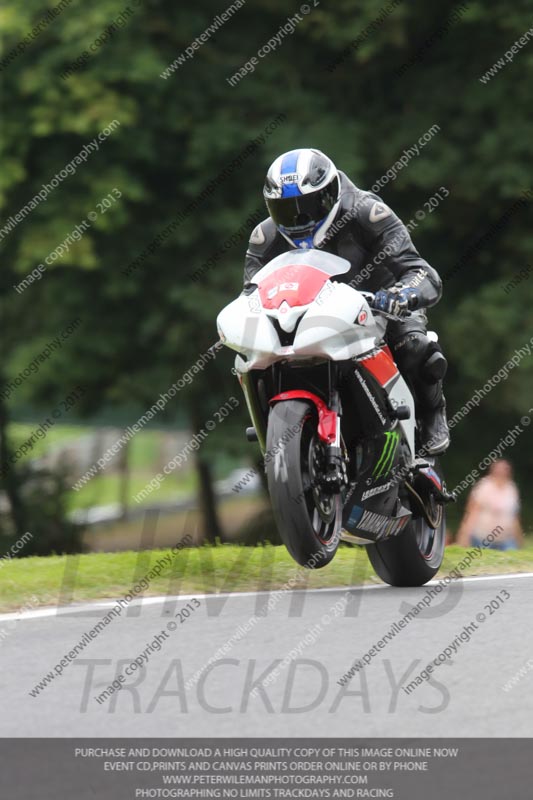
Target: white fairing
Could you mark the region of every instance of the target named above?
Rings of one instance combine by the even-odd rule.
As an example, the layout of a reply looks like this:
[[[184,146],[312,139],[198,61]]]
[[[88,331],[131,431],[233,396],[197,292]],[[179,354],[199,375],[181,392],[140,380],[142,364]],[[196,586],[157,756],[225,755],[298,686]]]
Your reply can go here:
[[[400,374],[392,387],[388,392],[392,404],[395,408],[400,405],[407,406],[410,410],[410,416],[408,420],[399,420],[399,425],[402,429],[407,439],[413,457],[415,453],[415,437],[416,419],[414,399],[412,394],[403,378]]]
[[[274,259],[254,276],[255,289],[251,294],[240,296],[221,311],[217,320],[219,335],[224,344],[238,353],[235,363],[236,371],[242,374],[254,369],[264,369],[281,360],[323,359],[337,361],[359,358],[376,350],[382,344],[387,322],[378,315],[374,316],[364,294],[349,285],[335,281],[337,275],[345,274],[350,268],[349,262],[331,254],[315,250],[286,253]],[[413,398],[403,378],[398,374],[385,389],[389,391],[393,406],[406,405],[411,409],[410,419],[400,422],[414,455],[415,413]],[[315,295],[306,294],[304,276],[310,267],[323,273],[324,282]],[[278,324],[282,331],[295,334],[292,345],[283,345],[273,322]],[[290,302],[279,301],[279,292],[294,290],[294,299],[289,292]],[[268,292],[264,291],[261,299],[260,287],[268,281]],[[310,301],[301,305],[297,304],[298,297],[304,297]],[[279,271],[279,282],[275,275]]]
[[[250,295],[241,295],[220,312],[217,322],[220,337],[225,345],[247,357],[237,361],[236,367],[239,372],[265,368],[279,360],[310,358],[345,360],[371,351],[382,338],[386,324],[379,318],[375,318],[363,294],[350,286],[336,282],[334,276],[347,272],[351,266],[346,260],[318,251],[285,253],[272,261],[255,276],[254,281],[259,284],[279,270],[288,267],[314,267],[331,276],[324,284],[312,302],[302,305],[290,306],[284,302],[278,309],[264,309],[258,287]],[[278,322],[282,330],[292,332],[300,320],[293,344],[289,347],[283,346],[270,318]]]
[[[294,343],[295,355],[316,356],[336,360],[344,360],[359,356],[374,349],[377,341],[382,338],[383,328],[376,323],[369,306],[363,295],[348,285],[327,281],[316,301],[312,303],[299,326]],[[360,316],[366,321],[360,324],[356,321]]]
[[[221,311],[217,319],[217,326],[220,338],[227,346],[246,356],[247,360],[246,364],[240,359],[245,368],[236,367],[238,371],[243,372],[256,368],[262,369],[285,357],[279,352],[281,348],[279,337],[271,323],[261,307],[257,290],[252,296],[241,295]]]

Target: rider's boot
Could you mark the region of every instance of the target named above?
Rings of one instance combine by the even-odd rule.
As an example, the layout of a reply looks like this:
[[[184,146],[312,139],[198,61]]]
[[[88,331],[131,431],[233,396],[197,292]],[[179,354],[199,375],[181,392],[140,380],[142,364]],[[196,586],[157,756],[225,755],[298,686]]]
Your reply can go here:
[[[445,452],[450,442],[450,437],[446,414],[446,404],[443,392],[443,382],[441,378],[437,382],[429,383],[420,381],[417,387],[418,411],[420,422],[420,429],[421,455],[437,455]]]
[[[443,379],[447,370],[447,361],[439,345],[420,330],[412,330],[393,341],[394,355],[401,371],[410,382],[414,392],[417,416],[420,422],[420,433],[421,449],[418,455],[434,455],[445,452],[450,442],[450,438],[446,415],[446,407],[443,391]]]

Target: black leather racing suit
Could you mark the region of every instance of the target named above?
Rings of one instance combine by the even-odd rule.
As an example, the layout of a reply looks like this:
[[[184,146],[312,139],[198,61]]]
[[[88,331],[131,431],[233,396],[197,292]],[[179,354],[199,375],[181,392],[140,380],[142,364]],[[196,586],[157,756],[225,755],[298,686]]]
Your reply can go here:
[[[337,215],[327,231],[323,240],[316,247],[349,260],[351,267],[349,272],[335,278],[363,291],[375,292],[397,285],[414,287],[418,297],[417,309],[404,320],[389,322],[386,338],[400,370],[413,386],[418,404],[418,416],[423,418],[443,408],[442,378],[447,364],[438,345],[428,339],[426,308],[436,304],[442,295],[442,282],[437,272],[418,253],[405,226],[392,210],[372,193],[359,189],[340,171],[341,201]],[[272,219],[268,218],[257,226],[251,236],[245,260],[244,279],[245,290],[259,270],[276,256],[295,247],[278,231]]]

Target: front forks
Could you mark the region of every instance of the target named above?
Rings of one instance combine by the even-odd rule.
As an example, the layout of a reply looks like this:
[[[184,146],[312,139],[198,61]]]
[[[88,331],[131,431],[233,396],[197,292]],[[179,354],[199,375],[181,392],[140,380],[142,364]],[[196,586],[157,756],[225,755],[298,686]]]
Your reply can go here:
[[[334,494],[339,493],[342,489],[348,485],[348,478],[346,466],[347,455],[343,452],[341,438],[341,415],[338,398],[336,404],[336,429],[335,440],[326,446],[325,473],[323,479],[323,489],[329,493]]]

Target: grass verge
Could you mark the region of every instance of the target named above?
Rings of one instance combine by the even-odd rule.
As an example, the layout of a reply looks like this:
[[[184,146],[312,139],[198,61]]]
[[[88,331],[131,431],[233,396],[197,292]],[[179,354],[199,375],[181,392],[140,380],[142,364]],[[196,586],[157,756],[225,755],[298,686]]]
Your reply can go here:
[[[330,566],[320,570],[306,570],[302,578],[302,571],[283,547],[243,547],[236,545],[224,545],[216,548],[204,547],[182,550],[144,592],[145,596],[268,590],[280,589],[291,578],[298,577],[294,588],[319,588],[381,583],[371,567],[363,548],[341,546]],[[171,552],[167,549],[140,552],[96,553],[71,556],[28,557],[0,563],[0,611],[15,611],[23,607],[31,596],[37,598],[42,607],[93,600],[114,599],[125,595],[146,575],[158,560]],[[533,571],[533,542],[518,551],[499,552],[486,550],[463,572],[464,576]],[[466,549],[451,545],[446,550],[444,562],[437,578],[445,575],[465,557]]]

